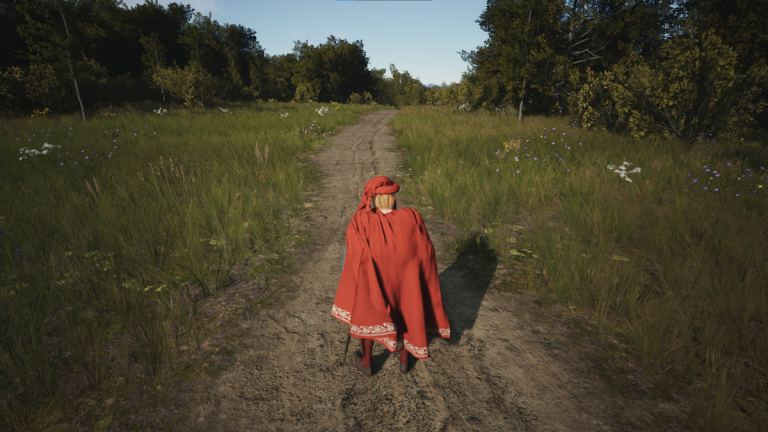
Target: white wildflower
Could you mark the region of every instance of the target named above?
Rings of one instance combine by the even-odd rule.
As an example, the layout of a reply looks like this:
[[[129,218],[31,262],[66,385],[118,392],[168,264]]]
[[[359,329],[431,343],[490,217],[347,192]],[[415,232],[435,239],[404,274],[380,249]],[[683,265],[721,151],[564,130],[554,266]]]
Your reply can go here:
[[[41,149],[36,149],[27,147],[23,147],[19,149],[19,160],[22,160],[41,155],[48,155],[49,151],[55,149],[60,148],[60,146],[44,142],[40,148]]]
[[[162,116],[167,113],[167,109],[163,108],[164,107],[159,107],[159,108],[153,111],[155,113],[161,116]]]
[[[632,179],[630,177],[631,174],[638,174],[642,171],[640,167],[635,167],[628,170],[629,167],[633,165],[632,163],[627,161],[623,161],[621,165],[617,166],[613,164],[607,164],[606,168],[616,174],[622,179],[628,182],[632,183]]]

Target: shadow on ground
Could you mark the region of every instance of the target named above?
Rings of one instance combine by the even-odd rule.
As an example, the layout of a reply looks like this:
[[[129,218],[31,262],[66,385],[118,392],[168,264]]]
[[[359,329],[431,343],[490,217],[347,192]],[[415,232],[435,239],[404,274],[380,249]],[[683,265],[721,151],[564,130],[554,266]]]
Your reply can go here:
[[[464,332],[472,328],[477,318],[483,298],[489,286],[496,269],[498,261],[496,252],[490,247],[488,240],[485,236],[473,234],[462,242],[456,260],[440,274],[440,279],[442,296],[451,327],[451,338],[449,343],[454,344],[459,343]]]

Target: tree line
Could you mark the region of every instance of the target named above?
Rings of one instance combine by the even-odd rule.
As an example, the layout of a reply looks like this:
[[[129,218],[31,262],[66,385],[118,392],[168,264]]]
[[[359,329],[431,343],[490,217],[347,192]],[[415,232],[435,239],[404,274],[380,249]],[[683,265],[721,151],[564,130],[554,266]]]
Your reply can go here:
[[[625,131],[639,138],[655,132],[688,140],[762,128],[763,132],[768,124],[768,34],[765,30],[768,19],[768,2],[744,0],[489,0],[477,23],[489,34],[487,41],[475,50],[461,53],[471,67],[458,84],[431,89],[428,99],[433,103],[462,105],[468,109],[477,108],[501,109],[523,114],[571,114],[580,126]]]
[[[410,100],[423,101],[424,87],[407,73],[390,66],[393,78],[385,78],[385,69],[370,68],[362,41],[348,41],[330,35],[324,43],[316,45],[297,41],[292,52],[279,55],[268,55],[260,45],[254,30],[241,25],[220,23],[193,10],[189,5],[174,2],[165,7],[152,0],[129,8],[115,0],[0,0],[0,35],[5,44],[0,63],[0,110],[9,113],[25,114],[42,109],[60,112],[80,111],[85,119],[87,111],[98,107],[142,101],[175,102],[191,107],[202,107],[226,101],[266,100],[340,102],[398,104]]]
[[[477,22],[488,35],[486,42],[474,50],[460,53],[469,66],[459,83],[428,87],[407,72],[390,65],[390,77],[385,77],[386,69],[370,68],[362,41],[349,41],[331,36],[320,45],[297,41],[291,53],[268,56],[260,45],[255,31],[242,25],[222,24],[178,2],[163,6],[152,0],[128,9],[119,0],[0,0],[0,34],[5,46],[0,62],[0,111],[26,114],[35,110],[80,111],[84,118],[88,108],[139,101],[177,102],[194,108],[227,101],[266,100],[377,103],[396,105],[423,104],[451,105],[463,110],[490,109],[517,114],[568,114],[581,126],[626,132],[638,137],[661,133],[689,140],[745,131],[765,131],[768,124],[768,33],[764,30],[768,17],[768,2],[745,0],[489,0]]]

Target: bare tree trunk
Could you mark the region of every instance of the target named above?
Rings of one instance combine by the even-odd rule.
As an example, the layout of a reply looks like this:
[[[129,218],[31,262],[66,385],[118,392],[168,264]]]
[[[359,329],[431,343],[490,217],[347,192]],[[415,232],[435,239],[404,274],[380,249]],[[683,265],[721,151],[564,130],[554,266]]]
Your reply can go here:
[[[58,9],[64,25],[65,32],[67,44],[66,50],[66,58],[69,69],[70,75],[73,82],[76,95],[80,108],[83,121],[87,120],[82,99],[80,93],[78,84],[72,63],[71,54],[69,50],[69,45],[70,39],[69,35],[68,26],[62,9]]]
[[[524,104],[525,95],[526,93],[527,77],[524,77],[523,81],[520,101],[519,105],[518,116],[518,120],[521,121],[522,120]],[[529,12],[527,21],[526,32],[530,31],[529,30],[532,14],[532,9],[529,8]],[[528,53],[527,38],[526,41],[526,46],[525,53],[527,59]]]
[[[527,81],[524,77],[523,84],[523,88],[520,101],[519,104],[518,116],[518,120],[522,120],[524,102],[526,86],[526,81]]]
[[[156,49],[152,51],[156,62],[156,67],[158,68],[162,67],[160,65],[160,60]],[[165,103],[166,101],[164,88],[163,86],[159,86],[161,91],[162,102]]]

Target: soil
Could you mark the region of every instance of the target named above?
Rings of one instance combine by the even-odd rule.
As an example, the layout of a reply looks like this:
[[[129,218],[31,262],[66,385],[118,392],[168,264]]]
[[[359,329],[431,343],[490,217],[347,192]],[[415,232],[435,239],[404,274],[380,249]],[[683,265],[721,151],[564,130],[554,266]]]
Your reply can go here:
[[[178,430],[231,431],[311,430],[316,431],[524,431],[681,430],[674,422],[676,405],[657,399],[631,367],[617,366],[624,357],[606,353],[606,347],[577,316],[521,290],[496,289],[498,275],[493,253],[482,243],[460,252],[455,246],[462,234],[409,196],[398,194],[398,207],[417,207],[424,216],[437,253],[443,296],[452,329],[451,341],[435,339],[430,343],[430,360],[414,362],[408,374],[399,373],[397,358],[378,345],[374,346],[374,375],[368,378],[353,366],[358,341],[353,338],[343,363],[346,327],[331,317],[330,311],[340,272],[345,229],[367,179],[375,175],[406,178],[390,122],[396,111],[388,110],[368,114],[330,139],[330,143],[310,156],[320,173],[319,183],[308,196],[300,226],[309,239],[294,250],[292,271],[271,282],[273,294],[264,301],[264,289],[240,281],[209,306],[209,319],[233,314],[239,317],[202,343],[202,348],[221,357],[217,373],[197,378],[168,391],[178,392],[175,404],[161,408],[167,415],[164,424]]]

